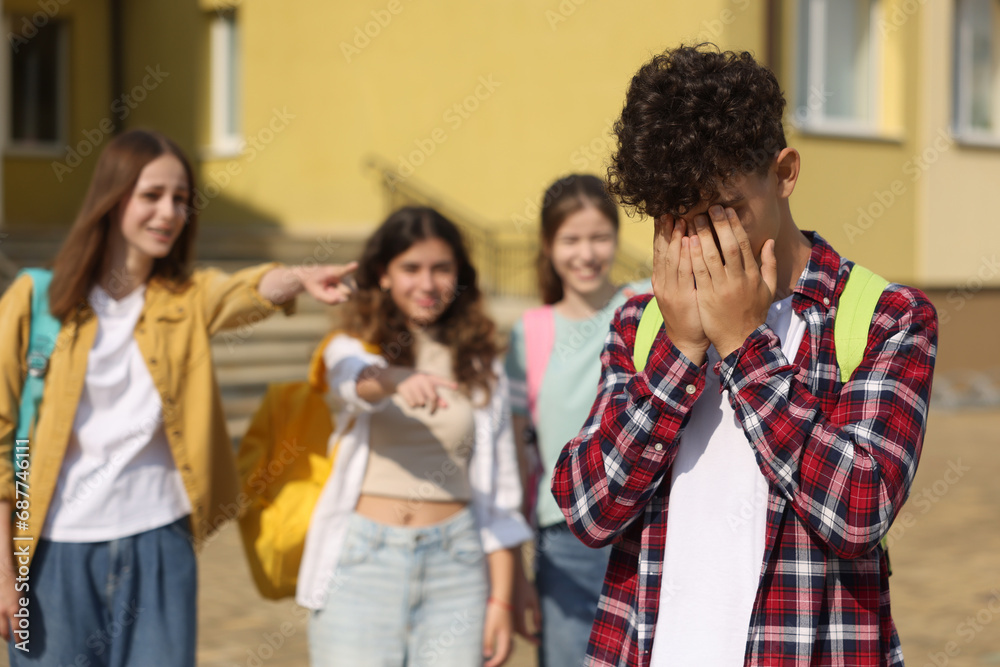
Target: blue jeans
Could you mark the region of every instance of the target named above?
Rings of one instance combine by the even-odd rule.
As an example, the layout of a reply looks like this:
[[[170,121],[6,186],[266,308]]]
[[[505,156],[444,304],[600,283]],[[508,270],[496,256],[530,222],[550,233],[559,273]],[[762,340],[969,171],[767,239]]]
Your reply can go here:
[[[28,652],[17,649],[12,641],[8,646],[11,666],[54,667],[60,666],[121,667],[152,664],[161,667],[189,667],[195,664],[197,619],[196,614],[197,570],[187,516],[171,524],[117,540],[93,543],[69,543],[40,540],[30,571]]]
[[[482,636],[488,585],[483,551],[473,515],[467,507],[442,523],[420,528],[385,526],[356,514],[351,519],[324,609],[312,613],[309,625],[310,662],[315,667],[362,665],[366,667],[394,667],[432,665],[436,667],[468,667],[482,664]]]
[[[536,583],[542,614],[541,640],[538,657],[539,667],[578,667],[584,663],[588,643],[610,555],[610,546],[600,549],[588,548],[570,532],[566,522],[540,528],[536,550]]]

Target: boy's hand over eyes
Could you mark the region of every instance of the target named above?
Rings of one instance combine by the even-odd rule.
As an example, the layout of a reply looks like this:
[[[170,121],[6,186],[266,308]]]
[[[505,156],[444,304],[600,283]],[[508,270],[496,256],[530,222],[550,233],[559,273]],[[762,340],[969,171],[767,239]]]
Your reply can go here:
[[[704,363],[710,343],[702,323],[692,264],[690,241],[684,236],[687,232],[687,224],[683,218],[675,218],[668,214],[657,219],[654,240],[654,261],[652,283],[655,300],[663,316],[666,332],[670,340],[684,356],[697,365]]]
[[[696,235],[691,238],[691,260],[697,287],[697,301],[705,333],[723,359],[741,346],[748,336],[759,326],[764,323],[775,293],[777,281],[777,266],[773,239],[765,241],[761,253],[761,264],[757,263],[750,240],[734,210],[716,205],[709,209],[709,215],[699,215],[694,218]],[[718,247],[713,237],[713,228],[718,239]]]

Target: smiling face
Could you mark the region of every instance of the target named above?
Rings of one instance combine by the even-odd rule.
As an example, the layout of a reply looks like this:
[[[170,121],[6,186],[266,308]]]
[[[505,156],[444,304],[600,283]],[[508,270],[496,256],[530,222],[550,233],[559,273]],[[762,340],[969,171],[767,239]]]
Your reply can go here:
[[[142,170],[133,189],[119,205],[113,214],[112,232],[118,242],[123,243],[126,253],[134,260],[143,263],[167,256],[183,230],[190,196],[187,174],[180,160],[168,152],[149,162]]]
[[[457,261],[450,245],[440,238],[430,238],[416,242],[408,249],[391,260],[379,280],[380,288],[389,292],[397,308],[402,312],[411,328],[420,328],[435,323],[454,300],[457,286],[458,272]]]
[[[582,295],[591,294],[609,284],[609,275],[617,249],[617,231],[613,223],[599,210],[591,205],[587,205],[567,216],[557,230],[547,251],[553,267],[563,284],[564,293],[575,292]]]

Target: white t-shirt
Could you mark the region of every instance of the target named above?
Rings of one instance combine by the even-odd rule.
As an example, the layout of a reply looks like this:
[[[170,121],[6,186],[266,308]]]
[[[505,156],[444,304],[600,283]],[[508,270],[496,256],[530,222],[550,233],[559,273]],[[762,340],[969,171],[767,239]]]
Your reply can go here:
[[[652,667],[739,667],[743,665],[749,623],[759,583],[765,543],[768,484],[756,461],[755,455],[729,402],[728,391],[719,392],[720,379],[713,369],[719,357],[713,346],[708,352],[708,371],[704,390],[693,407],[672,467],[663,576],[650,663]],[[805,331],[805,322],[793,312],[790,296],[771,305],[766,321],[782,342],[782,352],[793,361]]]
[[[161,400],[134,337],[134,330],[144,304],[145,286],[140,287],[118,302],[96,285],[88,298],[98,318],[98,329],[93,347],[89,354],[85,382],[74,419],[74,424],[41,537],[57,542],[97,542],[117,539],[169,524],[191,512],[190,503],[163,429]]]

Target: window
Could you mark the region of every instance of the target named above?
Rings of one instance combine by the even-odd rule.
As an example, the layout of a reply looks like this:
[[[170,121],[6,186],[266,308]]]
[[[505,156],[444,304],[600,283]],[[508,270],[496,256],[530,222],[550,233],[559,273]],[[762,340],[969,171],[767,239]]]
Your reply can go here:
[[[955,74],[954,79],[955,128],[956,134],[964,139],[983,140],[994,143],[1000,140],[1000,73],[1000,51],[997,47],[997,37],[1000,33],[1000,13],[997,6],[997,0],[959,0],[956,6],[957,14],[955,25]]]
[[[6,55],[9,74],[9,93],[8,126],[9,148],[15,152],[47,151],[58,150],[64,141],[67,109],[66,79],[68,66],[67,54],[67,31],[64,22],[53,20],[33,21],[33,17],[11,16],[7,18],[9,50]]]
[[[877,128],[879,105],[879,44],[876,18],[880,0],[800,0],[797,54],[797,92],[794,122],[805,131],[872,134]]]
[[[214,151],[225,154],[239,153],[243,142],[240,119],[240,47],[238,26],[235,9],[221,10],[212,16],[210,34],[211,48],[211,147]]]

